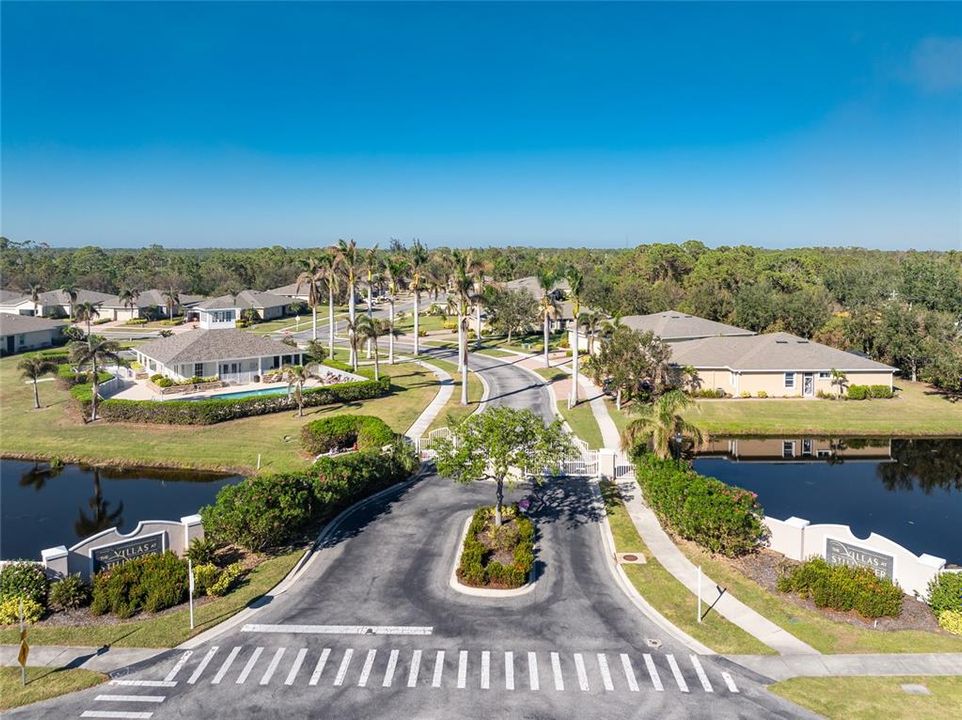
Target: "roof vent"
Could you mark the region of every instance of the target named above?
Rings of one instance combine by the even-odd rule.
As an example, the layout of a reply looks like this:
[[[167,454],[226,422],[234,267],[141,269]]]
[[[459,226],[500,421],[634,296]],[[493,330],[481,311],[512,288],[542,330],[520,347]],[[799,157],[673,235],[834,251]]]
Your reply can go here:
[[[807,344],[810,342],[807,340],[802,339],[802,340],[795,341],[799,344]]]
[[[788,344],[788,341],[786,340],[775,340],[776,344]]]

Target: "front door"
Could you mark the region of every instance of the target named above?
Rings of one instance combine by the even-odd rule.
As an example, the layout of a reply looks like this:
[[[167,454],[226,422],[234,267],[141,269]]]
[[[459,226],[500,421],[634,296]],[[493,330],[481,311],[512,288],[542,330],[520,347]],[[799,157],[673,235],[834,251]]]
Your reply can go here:
[[[803,397],[814,397],[814,373],[804,373],[803,378]]]
[[[6,339],[6,354],[13,354],[15,351],[15,335],[8,335]]]

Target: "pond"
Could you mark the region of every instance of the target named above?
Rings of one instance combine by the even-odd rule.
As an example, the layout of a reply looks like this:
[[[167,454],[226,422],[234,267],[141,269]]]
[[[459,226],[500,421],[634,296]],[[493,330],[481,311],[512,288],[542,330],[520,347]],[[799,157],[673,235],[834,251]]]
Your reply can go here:
[[[72,464],[51,470],[46,463],[4,460],[0,464],[0,559],[39,559],[41,550],[60,545],[71,546],[81,539],[112,527],[128,533],[142,520],[175,520],[197,512],[200,507],[213,501],[220,487],[240,481],[241,477],[196,471],[171,471],[159,469],[133,469],[97,468]]]
[[[695,458],[694,467],[701,473],[757,493],[767,516],[784,520],[793,515],[817,523],[848,524],[857,536],[864,538],[873,531],[900,544],[917,554],[926,553],[947,559],[949,563],[962,564],[962,438],[918,439],[849,439],[809,437],[805,438],[713,438],[706,449]]]

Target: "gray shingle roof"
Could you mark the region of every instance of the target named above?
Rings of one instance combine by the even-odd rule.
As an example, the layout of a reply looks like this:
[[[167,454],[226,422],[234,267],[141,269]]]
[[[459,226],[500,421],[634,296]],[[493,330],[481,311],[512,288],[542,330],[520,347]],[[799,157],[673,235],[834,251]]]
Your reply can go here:
[[[16,300],[23,297],[23,293],[17,291],[4,289],[0,289],[0,303],[4,303],[9,301]]]
[[[748,336],[718,336],[672,343],[671,362],[680,366],[690,365],[696,368],[727,368],[740,371],[825,371],[833,369],[844,371],[892,371],[896,369],[854,353],[843,351],[786,333],[781,332],[769,334]]]
[[[167,300],[161,289],[149,289],[140,292],[135,301],[135,306],[141,308],[145,308],[154,306],[159,307],[166,307]],[[181,293],[179,296],[179,303],[181,306],[195,304],[203,300],[205,296],[197,295],[189,295]],[[114,296],[112,300],[104,303],[105,307],[112,307],[121,308],[125,307],[120,301],[119,297]]]
[[[260,309],[269,307],[286,306],[291,305],[291,298],[264,292],[249,290],[243,290],[235,296],[225,295],[205,300],[196,306],[201,309],[222,309],[237,308],[244,309],[253,308]]]
[[[505,289],[517,291],[524,291],[528,293],[538,300],[542,299],[542,290],[536,276],[528,276],[503,283]],[[559,302],[561,319],[569,320],[573,318],[573,305],[568,299]],[[570,291],[570,286],[566,278],[559,278],[555,284],[555,289],[559,290],[567,296]]]
[[[666,342],[716,336],[738,336],[755,335],[753,331],[675,311],[666,311],[652,314],[626,316],[621,318],[622,324],[642,332],[650,331]]]
[[[117,296],[96,291],[78,289],[75,304],[90,302],[96,304],[102,304],[118,300]],[[70,301],[67,295],[60,290],[51,290],[39,294],[38,296],[40,305],[68,305]],[[18,304],[22,302],[31,300],[28,294],[24,294],[15,298],[5,299],[1,302],[4,304]]]
[[[65,327],[68,322],[61,320],[55,320],[39,317],[6,313],[0,313],[0,335],[4,336],[9,335],[55,329]]]
[[[199,329],[185,332],[146,343],[138,348],[139,352],[166,365],[196,362],[251,358],[290,354],[301,351],[286,344],[247,332],[234,329],[215,329],[209,330]]]

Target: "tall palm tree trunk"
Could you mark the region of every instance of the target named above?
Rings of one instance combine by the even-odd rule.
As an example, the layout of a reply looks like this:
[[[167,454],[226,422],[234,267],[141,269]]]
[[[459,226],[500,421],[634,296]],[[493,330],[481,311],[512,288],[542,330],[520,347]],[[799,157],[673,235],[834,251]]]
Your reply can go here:
[[[332,359],[334,355],[335,318],[334,315],[334,291],[333,286],[329,286],[329,301],[328,306],[329,316],[328,349],[329,355]]]
[[[355,321],[356,315],[355,290],[355,285],[353,282],[349,284],[349,319],[352,325]],[[350,363],[356,372],[357,367],[357,352],[354,341],[350,342]]]
[[[315,302],[312,306],[312,340],[317,342],[317,305]]]
[[[372,285],[369,281],[367,292],[367,317],[372,318]],[[366,344],[366,355],[367,359],[370,359],[372,354],[372,339],[368,337]]]
[[[414,323],[413,327],[414,333],[413,351],[416,358],[419,354],[419,301],[420,291],[418,290],[414,292],[413,310],[414,316]]]
[[[35,409],[39,409],[41,408],[39,396],[38,379],[35,375],[33,378],[33,385],[35,405]]]
[[[462,342],[465,334],[463,316],[459,307],[458,314],[457,334],[458,356],[458,370],[461,371],[463,364],[463,355]]]
[[[549,352],[549,317],[546,311],[544,316],[543,329],[544,351],[544,359],[545,367],[550,367]]]
[[[468,405],[468,365],[467,342],[466,328],[463,334],[464,341],[463,347],[459,347],[459,354],[461,357],[461,390],[460,405]],[[464,318],[464,324],[467,325],[467,318]]]
[[[373,351],[375,370],[375,380],[378,381],[380,377],[379,372],[379,352],[377,342],[377,338],[370,341],[373,345]]]
[[[479,301],[476,305],[475,321],[476,339],[476,346],[479,347],[481,346],[481,330],[482,326],[481,317],[481,305]]]
[[[579,349],[578,320],[576,315],[574,321],[574,339],[572,361],[572,385],[568,405],[569,409],[573,408],[578,404],[579,398]]]
[[[389,303],[389,324],[390,328],[389,339],[389,364],[393,365],[395,363],[394,346],[395,307],[395,300],[393,295],[391,295]]]
[[[98,366],[97,368],[96,356],[93,357],[92,364],[92,396],[90,421],[97,421],[97,408],[99,385]]]

